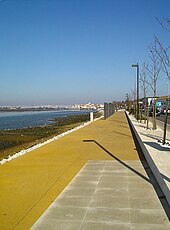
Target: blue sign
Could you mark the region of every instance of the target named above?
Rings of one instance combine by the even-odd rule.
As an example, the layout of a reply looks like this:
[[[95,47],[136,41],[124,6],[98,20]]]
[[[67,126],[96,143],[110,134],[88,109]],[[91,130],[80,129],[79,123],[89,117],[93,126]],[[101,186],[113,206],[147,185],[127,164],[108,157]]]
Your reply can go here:
[[[161,107],[162,103],[163,102],[156,102],[156,107]]]

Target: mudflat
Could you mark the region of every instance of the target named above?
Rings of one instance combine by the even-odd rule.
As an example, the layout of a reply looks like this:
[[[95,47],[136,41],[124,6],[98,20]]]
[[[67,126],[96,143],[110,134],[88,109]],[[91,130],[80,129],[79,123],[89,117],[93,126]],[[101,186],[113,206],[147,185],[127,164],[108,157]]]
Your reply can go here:
[[[139,160],[139,158],[130,130],[125,114],[126,113],[120,111],[116,113],[108,119],[106,120],[101,119],[58,140],[54,141],[5,164],[0,166],[0,229],[29,229],[32,225],[42,214],[74,177],[87,162],[89,160],[113,160],[116,158],[122,160]]]
[[[11,130],[0,130],[0,161],[9,156],[13,155],[18,152],[24,149],[27,149],[35,145],[42,143],[51,138],[76,127],[81,124],[90,120],[89,114],[80,114],[78,115],[72,115],[65,117],[60,117],[52,119],[53,123],[51,124],[39,126],[33,126],[24,128],[20,128]],[[101,116],[101,112],[94,112],[94,118],[97,118]]]

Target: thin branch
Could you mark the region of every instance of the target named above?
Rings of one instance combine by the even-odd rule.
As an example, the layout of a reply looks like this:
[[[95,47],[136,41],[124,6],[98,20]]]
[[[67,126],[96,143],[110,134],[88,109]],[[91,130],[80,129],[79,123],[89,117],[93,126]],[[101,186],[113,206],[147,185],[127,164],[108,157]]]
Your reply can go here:
[[[170,29],[168,29],[168,26],[170,26],[170,19],[168,18],[162,18],[162,20],[160,20],[160,19],[156,17],[157,22],[161,25],[161,27],[167,31],[168,32],[170,32]]]
[[[158,57],[161,62],[162,67],[162,71],[166,74],[169,80],[170,80],[170,58],[168,54],[169,49],[170,51],[170,46],[169,46],[166,48],[163,47],[163,46],[157,37],[155,35],[155,40],[159,47],[159,48],[160,49],[156,48],[154,50],[156,53]]]

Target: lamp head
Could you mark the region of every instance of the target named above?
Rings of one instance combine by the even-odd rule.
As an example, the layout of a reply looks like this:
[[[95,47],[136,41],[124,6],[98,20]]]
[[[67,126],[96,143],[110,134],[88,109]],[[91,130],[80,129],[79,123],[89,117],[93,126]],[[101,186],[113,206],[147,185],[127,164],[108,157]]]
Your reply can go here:
[[[132,64],[132,67],[138,67],[138,64]]]

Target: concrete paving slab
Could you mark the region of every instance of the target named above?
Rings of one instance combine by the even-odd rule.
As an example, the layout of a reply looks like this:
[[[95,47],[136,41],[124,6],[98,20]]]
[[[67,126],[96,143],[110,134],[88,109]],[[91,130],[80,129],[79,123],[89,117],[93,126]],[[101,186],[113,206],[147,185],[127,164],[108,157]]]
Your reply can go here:
[[[162,209],[162,207],[161,203],[156,200],[158,199],[154,197],[156,196],[152,196],[152,199],[148,197],[143,197],[143,199],[139,199],[138,197],[136,198],[132,196],[133,197],[129,197],[130,205],[132,209]]]
[[[49,220],[51,221],[47,220],[43,220],[45,221],[42,223],[37,223],[36,227],[39,229],[44,230],[72,230],[79,229],[81,224],[81,222],[71,221],[65,221]]]
[[[76,177],[75,180],[75,181],[79,182],[86,181],[98,181],[100,176],[99,175],[97,176],[92,176],[94,175],[88,176],[86,176],[80,175]]]
[[[86,222],[82,223],[82,224],[80,229],[83,230],[106,230],[104,229],[111,230],[129,230],[131,229],[129,224],[116,224],[111,222],[107,223],[109,222],[99,222],[101,223],[95,222]]]
[[[90,207],[103,208],[101,207],[118,209],[123,208],[129,208],[129,199],[126,197],[119,197],[103,196],[102,199],[100,195],[100,197],[96,196],[95,197],[91,199],[90,206]]]
[[[133,223],[150,224],[161,224],[163,225],[164,223],[167,224],[167,219],[163,210],[161,209],[157,209],[153,208],[155,209],[135,209],[131,210],[131,222]]]
[[[126,183],[120,181],[116,183],[114,183],[107,181],[103,181],[105,182],[99,182],[98,187],[99,188],[104,188],[108,189],[106,188],[115,189],[119,189],[120,187],[124,189],[128,189],[128,182]]]
[[[119,174],[120,175],[114,175],[116,174],[112,175],[104,175],[100,177],[100,181],[102,182],[103,181],[107,182],[108,181],[114,182],[112,183],[119,181],[126,182],[128,179],[128,174],[123,175],[123,176]]]
[[[70,188],[65,191],[63,191],[63,195],[64,194],[68,196],[90,196],[94,194],[95,190],[95,188],[90,189],[92,188],[87,189],[83,188]]]
[[[121,197],[123,199],[128,197],[129,195],[129,191],[128,187],[127,189],[120,188],[116,189],[109,189],[105,188],[101,189],[97,188],[95,192],[95,197],[99,197],[99,199],[103,199],[103,197],[108,197],[115,198],[113,197],[117,198]]]
[[[87,208],[78,207],[72,206],[71,207],[65,206],[56,205],[52,206],[46,214],[47,215],[44,215],[43,219],[47,220],[56,219],[62,221],[66,221],[64,220],[71,221],[82,221],[86,212],[87,212]]]
[[[89,181],[85,180],[80,182],[77,178],[83,178],[85,170],[91,172],[91,168],[93,161],[89,161],[80,171],[76,176],[60,195],[32,227],[31,230],[41,230],[41,227],[45,221],[51,222],[52,227],[48,229],[60,229],[60,226],[69,224],[66,229],[71,229],[74,225],[74,230],[99,229],[109,230],[112,229],[123,230],[121,229],[129,230],[136,229],[134,230],[143,229],[159,229],[159,226],[165,226],[166,229],[170,228],[170,224],[163,208],[154,189],[153,185],[144,178],[141,177],[133,172],[133,177],[130,173],[131,169],[127,168],[128,172],[125,177],[115,175],[113,168],[119,169],[122,168],[122,163],[115,161],[110,161],[112,162],[105,161],[105,165],[102,170],[98,171],[98,167],[95,168],[101,176],[95,176],[95,181]],[[143,173],[143,177],[147,175],[141,163],[139,162],[131,163],[131,167],[138,165],[138,170]],[[111,166],[113,171],[110,171],[113,176],[105,174]],[[129,163],[126,160],[124,167]]]
[[[91,200],[91,199],[90,195],[89,197],[83,196],[75,196],[77,197],[71,196],[62,196],[64,197],[59,197],[58,199],[57,206],[66,206],[70,207],[68,206],[81,207],[88,207]],[[55,208],[55,203],[54,206]]]
[[[132,230],[169,230],[169,224],[163,224],[165,225],[159,224],[132,224],[131,229]]]
[[[102,207],[104,208],[88,208],[86,215],[84,219],[85,222],[91,221],[100,222],[109,222],[117,224],[128,223],[130,222],[130,211],[125,209],[112,208],[108,208]]]
[[[144,188],[142,185],[143,189],[142,188],[140,189],[137,188],[137,186],[129,187],[129,197],[132,198],[136,198],[143,197],[141,198],[145,197],[144,198],[146,197],[152,199],[153,196],[156,196],[156,192],[151,188],[146,188],[146,184]]]
[[[75,183],[70,185],[69,188],[82,188],[86,189],[91,188],[95,188],[98,182],[99,181],[79,181],[81,182],[77,182]]]

